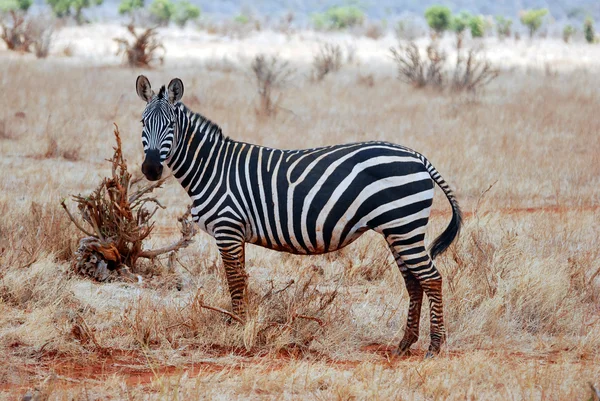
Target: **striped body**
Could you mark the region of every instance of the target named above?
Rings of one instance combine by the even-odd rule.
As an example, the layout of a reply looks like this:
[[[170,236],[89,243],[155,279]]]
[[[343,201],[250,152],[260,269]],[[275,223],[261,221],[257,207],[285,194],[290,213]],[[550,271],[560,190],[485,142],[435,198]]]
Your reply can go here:
[[[460,209],[448,185],[424,156],[408,148],[385,142],[367,142],[300,150],[280,150],[239,142],[224,136],[218,126],[202,116],[191,111],[176,99],[178,87],[171,82],[168,93],[163,86],[159,95],[139,96],[148,101],[144,116],[143,144],[146,155],[146,172],[158,167],[154,159],[167,164],[193,201],[192,216],[201,228],[215,238],[224,263],[234,312],[244,316],[247,278],[244,268],[244,245],[248,243],[297,254],[319,254],[337,250],[351,243],[369,229],[381,233],[385,238],[405,280],[411,301],[405,335],[400,345],[401,352],[405,352],[416,341],[423,293],[427,294],[430,302],[432,331],[431,352],[437,352],[444,339],[443,310],[441,291],[442,279],[431,258],[445,250],[456,236],[460,227]],[[454,218],[444,233],[434,241],[430,254],[423,244],[434,193],[435,182],[441,187],[451,204]]]

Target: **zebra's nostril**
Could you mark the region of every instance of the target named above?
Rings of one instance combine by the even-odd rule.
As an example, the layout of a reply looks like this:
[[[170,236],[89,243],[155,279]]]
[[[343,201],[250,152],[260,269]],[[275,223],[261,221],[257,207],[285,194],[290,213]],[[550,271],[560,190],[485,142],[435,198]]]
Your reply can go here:
[[[159,180],[162,174],[163,168],[162,163],[151,160],[147,157],[144,161],[141,168],[142,172],[148,180],[154,181]]]

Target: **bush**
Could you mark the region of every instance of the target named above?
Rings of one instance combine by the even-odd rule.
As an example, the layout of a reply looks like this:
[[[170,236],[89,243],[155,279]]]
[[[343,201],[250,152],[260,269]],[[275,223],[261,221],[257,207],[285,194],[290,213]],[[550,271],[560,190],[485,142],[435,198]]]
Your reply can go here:
[[[437,34],[441,34],[445,31],[450,27],[451,17],[451,12],[449,8],[444,6],[435,5],[426,9],[425,13],[425,17],[428,24],[430,28],[434,30]]]
[[[495,17],[496,23],[496,28],[498,36],[500,39],[507,38],[511,36],[512,19],[503,17],[504,16],[497,16]]]
[[[417,88],[432,86],[438,89],[443,90],[449,81],[443,69],[446,58],[445,54],[439,51],[434,42],[427,47],[427,59],[423,58],[414,42],[410,42],[408,45],[390,49],[398,68],[398,78],[403,81],[412,85]],[[497,77],[498,71],[493,68],[488,60],[479,56],[479,52],[475,50],[469,50],[466,58],[463,57],[460,44],[457,49],[455,68],[450,84],[453,90],[475,92]]]
[[[104,0],[45,0],[51,8],[55,16],[59,18],[73,16],[75,20],[79,25],[85,22],[82,13],[83,9],[92,7],[93,6],[97,6],[102,4]]]
[[[119,46],[117,51],[117,55],[123,54],[127,64],[131,67],[149,67],[157,60],[161,65],[164,60],[165,49],[161,42],[156,39],[156,33],[154,28],[147,29],[140,34],[136,34],[134,25],[130,24],[126,27],[134,38],[133,42],[122,38],[115,39]],[[163,55],[158,57],[157,51],[162,50]]]
[[[273,99],[273,90],[283,88],[291,78],[295,71],[289,66],[289,62],[285,61],[281,61],[273,55],[269,61],[264,54],[258,54],[251,63],[251,68],[254,75],[260,100],[260,107],[257,111],[257,114],[270,115],[274,114],[276,111],[277,104],[280,99]]]
[[[339,30],[362,25],[365,19],[365,14],[361,9],[355,6],[335,6],[328,9],[323,14],[315,14],[312,16],[313,24],[316,29],[322,29]]]
[[[3,16],[0,22],[0,27],[2,30],[0,37],[6,44],[9,50],[24,52],[32,52],[39,58],[45,58],[48,54],[51,42],[54,25],[52,21],[48,21],[41,17],[32,18],[27,16],[21,11],[10,11],[7,16]]]
[[[481,16],[472,16],[469,20],[469,27],[471,34],[472,38],[479,38],[484,36],[486,25],[484,18]]]
[[[585,20],[584,23],[584,36],[587,42],[590,43],[594,43],[595,39],[594,23],[592,18],[588,16]]]
[[[176,7],[174,3],[170,0],[154,0],[150,6],[150,14],[155,18],[157,23],[161,25],[168,25],[174,15],[176,11]]]
[[[467,57],[464,59],[459,49],[457,53],[457,57],[455,69],[453,76],[452,89],[459,91],[466,91],[475,93],[478,89],[482,88],[498,76],[499,72],[493,68],[489,60],[482,58],[477,50],[471,49],[467,52]]]
[[[180,27],[183,28],[188,21],[198,19],[200,15],[200,8],[194,5],[187,0],[182,0],[176,4],[175,13],[173,17],[174,22]]]
[[[522,24],[528,28],[530,38],[532,38],[535,33],[541,26],[543,22],[543,18],[548,14],[548,9],[536,9],[521,11],[520,16],[520,20]]]
[[[576,29],[571,25],[566,25],[563,29],[562,36],[563,40],[565,43],[569,43],[572,37],[576,32]]]
[[[336,72],[340,70],[342,63],[342,51],[339,45],[328,43],[326,43],[320,46],[319,52],[314,56],[313,63],[313,78],[320,81],[328,74],[331,72]]]
[[[418,48],[414,42],[410,42],[407,46],[399,46],[399,49],[393,48],[389,48],[397,65],[398,71],[398,78],[403,81],[410,84],[415,87],[419,88],[427,86],[435,86],[441,89],[444,79],[442,68],[446,57],[444,53],[439,52],[435,45],[428,46],[427,51],[427,59],[422,58]]]

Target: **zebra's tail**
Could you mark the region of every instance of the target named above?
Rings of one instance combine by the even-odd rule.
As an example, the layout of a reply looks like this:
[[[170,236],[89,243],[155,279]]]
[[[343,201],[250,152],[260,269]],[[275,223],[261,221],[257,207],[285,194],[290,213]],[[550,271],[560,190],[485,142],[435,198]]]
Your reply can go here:
[[[446,196],[452,208],[452,218],[450,223],[447,227],[432,243],[429,250],[432,259],[446,251],[447,249],[458,235],[462,225],[462,213],[453,192],[443,178],[431,163],[425,159],[424,161],[427,169],[432,178],[442,190]]]

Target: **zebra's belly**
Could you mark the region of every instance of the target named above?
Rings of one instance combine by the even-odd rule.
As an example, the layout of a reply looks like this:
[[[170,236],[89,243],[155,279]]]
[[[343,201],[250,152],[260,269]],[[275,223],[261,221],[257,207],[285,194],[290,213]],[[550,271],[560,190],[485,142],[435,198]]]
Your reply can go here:
[[[324,243],[311,244],[305,247],[298,247],[288,243],[268,243],[265,239],[257,238],[248,241],[249,243],[280,252],[284,252],[299,255],[316,255],[334,252],[343,248],[355,241],[365,232],[369,229],[366,227],[362,227],[362,228],[351,233],[347,236],[343,243],[340,244],[335,247],[326,247]]]

